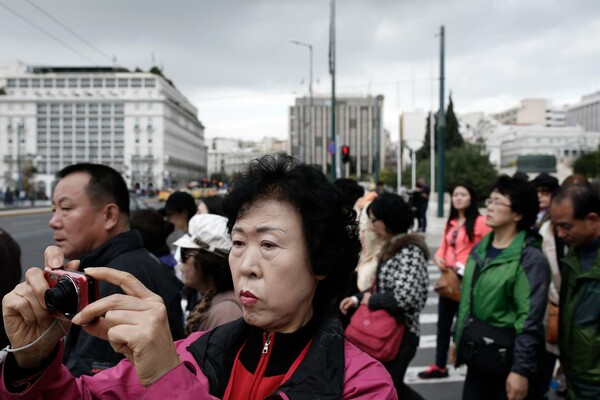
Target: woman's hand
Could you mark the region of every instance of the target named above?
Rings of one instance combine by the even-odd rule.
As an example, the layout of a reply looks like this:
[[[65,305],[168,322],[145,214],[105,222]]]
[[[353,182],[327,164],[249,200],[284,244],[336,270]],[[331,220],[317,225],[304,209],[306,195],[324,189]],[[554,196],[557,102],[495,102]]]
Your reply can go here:
[[[11,343],[12,348],[18,348],[32,343],[38,338],[50,327],[54,320],[46,308],[44,297],[44,293],[49,286],[41,269],[35,267],[29,269],[25,276],[26,280],[5,296],[2,302],[2,311],[6,333]],[[20,368],[29,369],[38,367],[51,355],[58,342],[64,334],[59,326],[55,326],[46,336],[32,347],[13,353],[16,363]],[[59,321],[65,330],[69,329],[71,323],[64,321]]]
[[[115,294],[99,300],[87,306],[73,318],[72,322],[83,327],[87,333],[109,341],[114,350],[125,355],[135,368],[141,384],[147,386],[153,383],[180,363],[170,331],[166,309],[162,298],[149,290],[131,274],[110,268],[86,268],[85,273],[98,280],[102,280],[120,286],[126,294]]]
[[[524,399],[528,392],[528,378],[512,371],[508,376],[506,383],[507,400],[520,400]]]
[[[347,297],[342,300],[339,307],[340,308],[340,312],[344,315],[346,315],[351,308],[355,308],[359,305],[358,304],[356,297],[352,296],[351,297]]]
[[[435,255],[433,260],[436,266],[441,270],[445,269],[445,259],[441,257]]]
[[[364,292],[360,304],[363,304],[368,306],[371,295],[372,295],[371,292]]]
[[[452,341],[449,348],[448,356],[448,360],[451,365],[454,365],[456,362],[456,344]]]

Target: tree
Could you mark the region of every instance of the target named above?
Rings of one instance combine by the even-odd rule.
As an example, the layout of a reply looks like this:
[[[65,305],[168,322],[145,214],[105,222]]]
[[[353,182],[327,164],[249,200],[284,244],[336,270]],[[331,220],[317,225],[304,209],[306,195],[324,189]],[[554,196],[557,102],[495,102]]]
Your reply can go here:
[[[482,151],[483,146],[465,143],[460,147],[455,147],[446,151],[445,184],[444,191],[449,193],[456,184],[464,180],[474,187],[476,193],[480,203],[488,196],[492,185],[497,178],[498,174],[489,160],[488,154]],[[417,163],[416,172],[417,177],[422,176],[429,177],[430,165],[429,159],[425,159]],[[405,183],[410,187],[411,179],[411,171],[410,166],[404,172],[402,176]]]
[[[583,153],[575,162],[573,165],[573,172],[582,174],[589,178],[594,178],[600,176],[600,146],[596,151]]]
[[[397,173],[395,169],[394,169],[385,168],[380,170],[380,180],[387,186],[392,187],[395,191],[397,188]]]
[[[459,130],[459,124],[454,111],[453,101],[450,94],[449,103],[445,115],[446,126],[445,127],[445,144],[444,148],[448,150],[455,147],[459,147],[464,144],[464,140]],[[422,147],[416,153],[417,162],[426,159],[430,157],[430,117],[428,114],[426,125],[426,130]],[[437,112],[434,116],[434,131],[437,136],[438,124],[438,116]]]

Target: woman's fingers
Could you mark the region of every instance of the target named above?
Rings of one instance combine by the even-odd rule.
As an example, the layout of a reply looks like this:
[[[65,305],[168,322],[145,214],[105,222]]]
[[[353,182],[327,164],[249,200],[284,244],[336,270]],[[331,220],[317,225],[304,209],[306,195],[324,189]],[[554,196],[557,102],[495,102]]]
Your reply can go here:
[[[64,254],[61,248],[57,246],[47,246],[44,252],[44,256],[45,266],[54,269],[62,267],[64,262]]]
[[[142,299],[154,300],[155,298],[161,299],[160,297],[148,289],[130,273],[106,267],[98,267],[94,268],[86,268],[83,272],[99,280],[103,280],[118,286],[127,294]]]

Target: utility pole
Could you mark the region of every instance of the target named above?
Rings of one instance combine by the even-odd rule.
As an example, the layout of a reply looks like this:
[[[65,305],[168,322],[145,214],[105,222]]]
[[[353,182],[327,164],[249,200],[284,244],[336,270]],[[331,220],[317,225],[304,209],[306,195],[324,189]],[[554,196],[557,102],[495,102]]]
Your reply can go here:
[[[445,35],[444,26],[441,26],[440,33],[440,104],[438,120],[438,142],[437,146],[438,150],[438,210],[437,217],[444,217],[444,169],[445,165],[444,161],[445,157],[445,122],[444,99],[444,45]]]
[[[309,140],[306,142],[306,123],[303,124],[300,145],[300,151],[299,156],[301,161],[307,163],[312,163],[312,152],[314,147],[312,145],[314,135],[313,130],[313,120],[312,116],[313,106],[313,91],[312,87],[313,83],[313,47],[311,44],[303,42],[290,38],[290,43],[309,48],[309,108],[308,115],[309,113],[308,130]],[[307,157],[305,150],[307,142],[310,155]]]
[[[336,137],[336,115],[335,78],[335,0],[330,0],[330,32],[329,55],[329,68],[332,79],[331,106],[331,140],[335,145],[332,154],[331,173],[332,181],[335,181],[336,179],[341,173],[340,157],[338,157],[341,146]]]
[[[375,116],[375,138],[376,140],[375,145],[376,147],[374,153],[375,158],[374,167],[374,172],[375,182],[378,182],[380,179],[380,174],[381,140],[381,117],[380,119],[381,111],[381,107],[379,103],[383,100],[383,95],[379,95],[375,97],[375,105],[374,110]]]
[[[20,194],[23,188],[22,172],[21,159],[21,145],[22,135],[24,130],[24,126],[23,122],[19,122],[17,126],[17,165],[18,181],[16,198],[19,199]]]

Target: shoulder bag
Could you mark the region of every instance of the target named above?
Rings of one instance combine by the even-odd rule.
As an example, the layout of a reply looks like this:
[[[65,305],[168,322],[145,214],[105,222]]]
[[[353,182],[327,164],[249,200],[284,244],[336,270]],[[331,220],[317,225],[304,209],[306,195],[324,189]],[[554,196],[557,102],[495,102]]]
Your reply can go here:
[[[435,283],[434,290],[440,295],[456,302],[460,301],[461,291],[461,282],[455,269],[451,267],[447,267],[442,271],[441,275]],[[450,243],[454,250],[455,258],[456,260],[456,237],[458,234],[458,228],[456,228],[453,233],[453,243]],[[444,233],[444,241],[446,236]]]
[[[360,349],[374,358],[382,362],[387,362],[393,360],[398,354],[403,338],[405,327],[404,323],[400,323],[384,309],[373,310],[361,303],[352,317],[348,326],[345,331],[345,337]],[[370,291],[372,293],[375,285],[374,281]]]
[[[464,322],[459,345],[459,352],[456,365],[465,364],[470,368],[495,376],[505,377],[510,372],[512,365],[514,343],[516,335],[514,328],[500,328],[478,319],[472,314],[473,294],[473,289],[476,281],[479,276],[479,268],[476,264],[474,274],[471,285],[470,292],[471,302],[469,308],[469,312]]]

